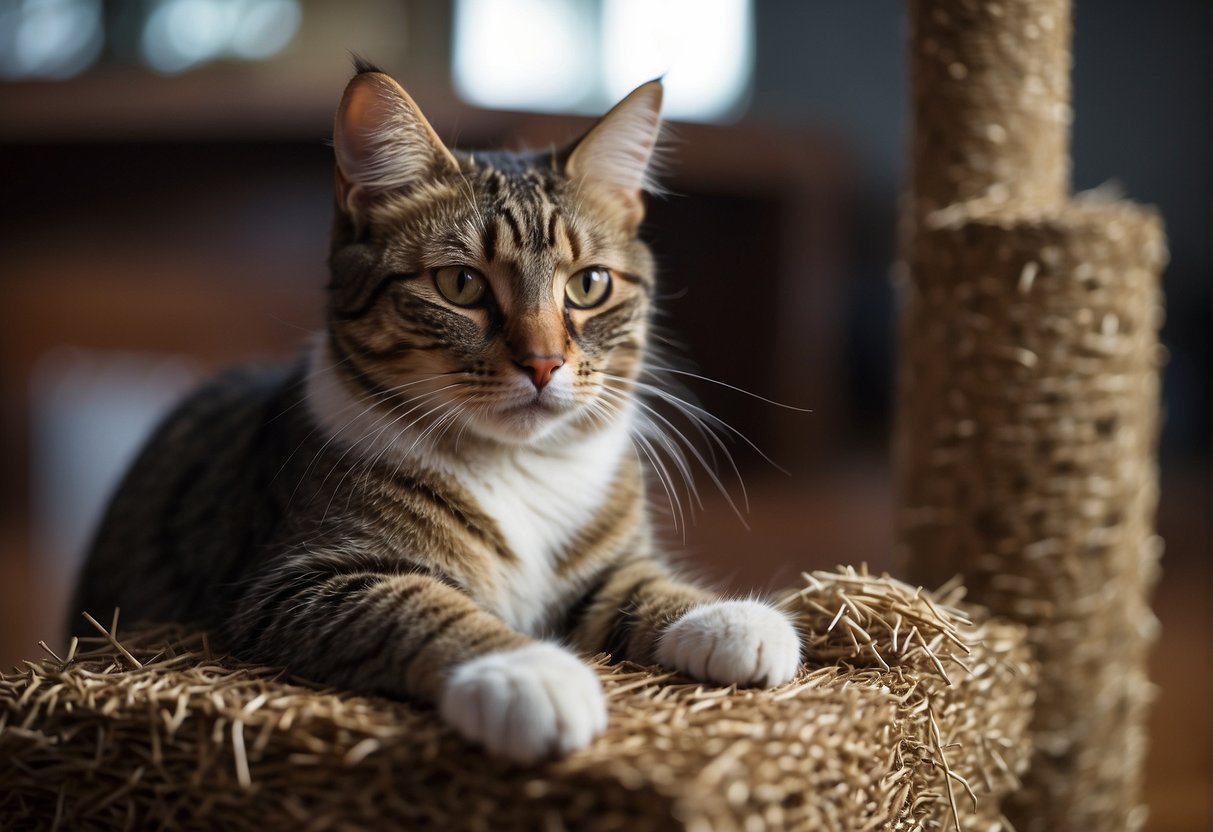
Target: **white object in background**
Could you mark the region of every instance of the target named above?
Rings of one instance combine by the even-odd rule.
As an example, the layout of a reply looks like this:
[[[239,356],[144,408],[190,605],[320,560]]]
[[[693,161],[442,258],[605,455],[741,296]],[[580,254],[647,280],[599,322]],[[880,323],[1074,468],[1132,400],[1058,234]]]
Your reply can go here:
[[[101,54],[104,40],[102,0],[18,0],[18,2],[0,3],[0,79],[43,78],[61,80],[71,77],[89,68]]]
[[[157,0],[145,19],[141,37],[141,53],[148,66],[157,71],[170,74],[181,72],[207,62],[229,56],[249,60],[262,60],[277,54],[289,44],[299,29],[302,13],[298,0]]]
[[[455,85],[460,95],[471,103],[490,108],[547,111],[560,111],[576,108],[594,83],[597,67],[596,11],[594,3],[565,0],[458,0],[455,6],[453,63]]]
[[[35,548],[49,557],[51,568],[60,575],[74,574],[112,493],[151,431],[200,376],[196,368],[183,358],[155,354],[99,351],[62,347],[45,354],[35,366],[31,386],[31,474]]]
[[[454,24],[453,74],[457,91],[467,101],[486,108],[599,114],[640,84],[661,76],[666,86],[664,114],[669,118],[692,121],[716,121],[735,115],[745,99],[753,72],[752,0],[456,0]]]
[[[750,0],[605,0],[603,7],[603,45],[601,50],[606,94],[610,103],[620,99],[642,82],[663,76],[664,87],[663,116],[672,120],[711,121],[722,119],[734,111],[747,93],[753,69],[753,38]]]

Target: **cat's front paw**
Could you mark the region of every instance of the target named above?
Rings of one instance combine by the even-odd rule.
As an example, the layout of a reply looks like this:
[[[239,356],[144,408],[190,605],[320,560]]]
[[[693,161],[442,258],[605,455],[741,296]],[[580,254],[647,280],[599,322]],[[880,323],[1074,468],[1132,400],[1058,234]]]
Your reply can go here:
[[[657,659],[661,664],[696,678],[721,684],[774,686],[790,680],[798,670],[800,657],[800,638],[788,617],[767,604],[756,601],[719,601],[692,608],[670,625],[658,642]]]
[[[441,692],[439,706],[442,716],[468,739],[483,744],[490,752],[524,763],[555,754],[562,755],[587,746],[608,724],[605,699],[598,676],[573,654],[553,644],[535,643],[518,649],[477,657],[455,668]]]

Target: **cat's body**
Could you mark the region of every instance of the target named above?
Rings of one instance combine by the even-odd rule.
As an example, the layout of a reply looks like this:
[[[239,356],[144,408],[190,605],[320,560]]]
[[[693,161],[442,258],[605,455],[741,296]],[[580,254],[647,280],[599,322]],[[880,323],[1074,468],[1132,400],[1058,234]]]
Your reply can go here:
[[[150,442],[114,498],[82,576],[76,606],[100,616],[120,605],[124,620],[176,620],[213,630],[236,653],[338,686],[432,701],[462,733],[518,760],[582,747],[606,724],[598,680],[570,650],[666,664],[701,678],[728,683],[778,683],[792,676],[800,643],[784,616],[756,601],[723,601],[674,575],[653,549],[641,461],[632,441],[640,419],[634,386],[645,358],[654,279],[651,255],[635,234],[643,212],[640,193],[656,135],[660,85],[641,86],[568,152],[531,156],[455,155],[442,146],[407,95],[384,75],[365,67],[348,88],[336,124],[338,213],[334,228],[328,325],[303,364],[290,371],[242,372],[214,381],[183,404]]]

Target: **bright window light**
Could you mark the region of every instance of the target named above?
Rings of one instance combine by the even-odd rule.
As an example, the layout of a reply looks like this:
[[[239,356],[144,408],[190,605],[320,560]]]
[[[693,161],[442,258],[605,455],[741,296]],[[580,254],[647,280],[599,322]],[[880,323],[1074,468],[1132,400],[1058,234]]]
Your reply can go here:
[[[471,103],[491,108],[552,111],[574,108],[592,91],[596,70],[595,5],[575,0],[458,0],[455,9],[454,34],[454,77],[459,94]]]
[[[601,112],[641,83],[662,76],[666,85],[665,114],[674,119],[708,121],[724,119],[738,111],[749,85],[753,63],[752,0],[456,0],[452,68],[458,93],[471,103],[487,108],[592,113]]]
[[[103,43],[102,9],[100,0],[24,0],[0,6],[0,77],[11,78],[36,77],[56,79],[68,78],[88,68],[99,56]]]
[[[142,45],[144,58],[152,68],[162,72],[175,73],[219,56],[224,49],[229,21],[228,9],[222,4],[203,0],[168,0],[159,4],[148,18],[143,32]]]
[[[645,81],[663,75],[665,84],[664,113],[668,118],[707,121],[723,118],[740,103],[747,89],[752,70],[752,32],[749,0],[605,0],[603,11],[603,67],[606,92],[610,101],[617,100]]]
[[[249,60],[265,59],[281,51],[292,39],[299,28],[301,13],[298,0],[159,0],[146,19],[141,38],[141,52],[146,63],[155,70],[165,73],[178,73],[207,62],[228,56]]]
[[[247,60],[261,60],[269,58],[281,52],[292,40],[300,25],[302,13],[297,0],[261,0],[257,2],[241,4],[240,16],[232,30],[229,51],[237,57]]]

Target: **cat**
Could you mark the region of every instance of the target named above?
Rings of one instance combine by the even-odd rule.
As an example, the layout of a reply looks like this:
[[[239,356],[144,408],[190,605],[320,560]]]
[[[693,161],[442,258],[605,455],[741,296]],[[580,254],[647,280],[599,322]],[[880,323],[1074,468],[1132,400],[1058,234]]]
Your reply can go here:
[[[190,396],[161,426],[120,484],[91,546],[72,608],[101,616],[120,606],[124,621],[174,621],[208,629],[235,655],[343,688],[430,703],[460,734],[497,754],[523,763],[584,748],[606,727],[607,713],[599,678],[578,656],[606,651],[616,658],[661,665],[711,683],[774,686],[791,679],[799,667],[800,639],[788,615],[757,599],[728,600],[678,576],[656,550],[640,457],[633,445],[654,300],[654,257],[638,236],[660,125],[661,81],[642,84],[564,150],[524,154],[455,152],[446,147],[403,87],[375,67],[359,62],[335,117],[336,207],[332,229],[326,329],[295,367],[242,369],[220,377]]]

